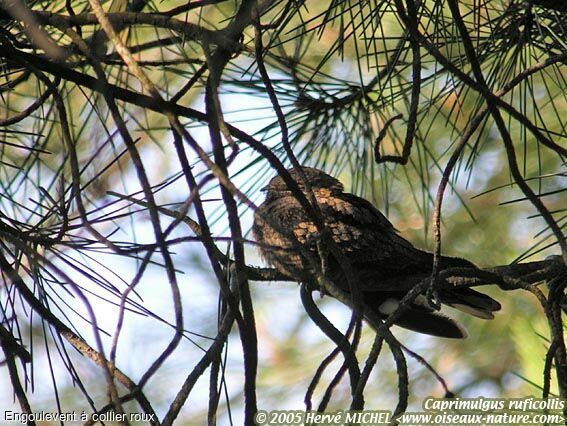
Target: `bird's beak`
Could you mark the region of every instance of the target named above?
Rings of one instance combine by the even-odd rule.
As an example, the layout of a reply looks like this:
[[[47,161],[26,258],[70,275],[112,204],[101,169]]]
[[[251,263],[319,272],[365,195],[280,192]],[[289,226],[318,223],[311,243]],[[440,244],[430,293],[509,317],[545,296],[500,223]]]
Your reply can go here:
[[[267,192],[269,188],[268,189],[269,185],[267,185],[263,187],[259,190],[262,192]]]

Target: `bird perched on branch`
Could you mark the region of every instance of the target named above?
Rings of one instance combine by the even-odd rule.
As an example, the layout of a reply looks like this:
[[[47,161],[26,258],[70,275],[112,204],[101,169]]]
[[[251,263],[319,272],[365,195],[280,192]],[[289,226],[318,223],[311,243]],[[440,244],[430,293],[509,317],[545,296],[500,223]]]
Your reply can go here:
[[[267,193],[265,202],[256,211],[252,230],[263,258],[281,273],[299,282],[316,283],[316,269],[314,261],[324,266],[326,276],[344,292],[349,292],[349,281],[337,258],[327,250],[321,250],[326,240],[321,236],[326,233],[331,237],[341,255],[351,266],[352,279],[359,290],[365,309],[382,320],[396,310],[401,299],[418,283],[432,273],[433,255],[417,248],[398,234],[389,220],[367,200],[343,191],[344,187],[338,180],[315,168],[302,167],[306,182],[301,179],[297,169],[287,170],[301,191],[309,199],[305,183],[309,186],[317,202],[324,225],[323,230],[317,228],[313,215],[308,214],[281,176],[274,177],[264,189]],[[457,338],[466,337],[466,332],[460,324],[431,307],[424,295],[419,295],[394,324],[419,332],[442,337]],[[438,297],[442,303],[483,319],[492,319],[494,311],[500,310],[500,304],[492,298],[469,288],[441,289]],[[476,268],[471,262],[463,259],[443,256],[440,260],[440,270],[455,267]]]

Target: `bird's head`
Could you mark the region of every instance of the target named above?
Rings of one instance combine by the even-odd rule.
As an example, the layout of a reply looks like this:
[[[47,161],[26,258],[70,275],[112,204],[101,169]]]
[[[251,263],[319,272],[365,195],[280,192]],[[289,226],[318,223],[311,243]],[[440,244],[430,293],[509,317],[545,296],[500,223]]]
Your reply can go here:
[[[344,187],[340,181],[320,170],[309,167],[303,167],[302,169],[306,179],[314,192],[319,189],[326,189],[330,191],[330,193],[339,193],[343,191]],[[267,199],[269,199],[286,195],[291,195],[292,193],[287,185],[281,176],[277,175],[261,190],[267,192]],[[296,182],[303,193],[306,193],[306,188],[297,168],[287,169],[291,177]]]

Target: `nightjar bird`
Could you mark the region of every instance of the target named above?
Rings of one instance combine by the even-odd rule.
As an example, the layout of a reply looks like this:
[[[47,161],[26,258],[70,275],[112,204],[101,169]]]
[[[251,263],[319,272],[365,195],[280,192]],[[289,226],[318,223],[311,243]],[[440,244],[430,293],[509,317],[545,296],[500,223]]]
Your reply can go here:
[[[351,265],[365,308],[383,320],[396,309],[402,297],[418,283],[432,273],[433,255],[417,248],[400,236],[386,217],[367,200],[343,191],[344,187],[338,180],[315,168],[303,167],[304,173],[317,202],[329,234],[344,257]],[[264,260],[283,274],[299,282],[315,283],[313,264],[308,258],[319,260],[317,240],[321,238],[314,223],[281,177],[275,176],[263,190],[267,192],[265,202],[257,209],[252,230]],[[466,331],[459,323],[433,309],[427,301],[425,295],[420,295],[394,324],[421,333],[450,338],[466,338]],[[442,303],[483,319],[493,319],[493,312],[502,308],[498,302],[486,295],[469,288],[457,288],[452,290],[442,289],[438,297]],[[335,285],[345,292],[349,291],[348,281],[337,261],[331,254],[327,254],[325,272]],[[440,261],[440,270],[452,267],[476,267],[470,262],[463,259],[443,256]],[[289,173],[303,193],[308,193],[296,169],[289,169]],[[375,327],[370,318],[365,318]]]

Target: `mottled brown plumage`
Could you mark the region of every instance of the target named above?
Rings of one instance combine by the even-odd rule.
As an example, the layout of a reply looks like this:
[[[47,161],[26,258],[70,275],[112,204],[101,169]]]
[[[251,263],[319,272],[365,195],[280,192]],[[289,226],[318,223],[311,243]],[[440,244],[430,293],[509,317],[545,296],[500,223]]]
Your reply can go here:
[[[395,309],[399,300],[416,284],[432,272],[432,254],[418,249],[398,234],[391,223],[369,201],[343,191],[343,185],[336,179],[317,169],[304,167],[303,170],[319,206],[326,227],[342,254],[350,263],[356,275],[356,282],[361,292],[364,304],[383,319]],[[314,223],[280,176],[273,178],[265,189],[267,193],[266,200],[256,211],[253,233],[264,259],[280,272],[300,282],[314,282],[314,271],[308,258],[319,259],[317,252],[317,243],[321,238]],[[457,322],[433,310],[421,296],[398,321],[397,325],[424,333],[447,337],[465,337],[465,331]],[[463,289],[441,292],[440,297],[442,302],[478,317],[488,319],[493,317],[493,311],[500,309],[500,304],[487,296],[470,289]],[[328,277],[342,290],[349,291],[348,283],[343,271],[334,257],[329,255],[326,263]],[[472,263],[460,258],[442,257],[441,268],[458,267],[475,267]],[[296,170],[290,169],[290,174],[303,192],[307,192]],[[304,255],[310,252],[315,256]]]

